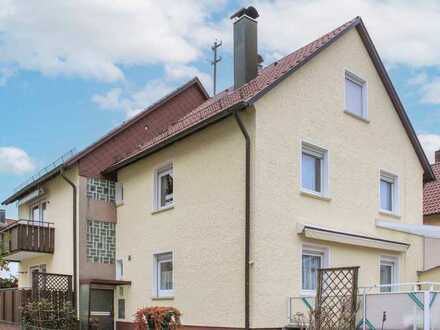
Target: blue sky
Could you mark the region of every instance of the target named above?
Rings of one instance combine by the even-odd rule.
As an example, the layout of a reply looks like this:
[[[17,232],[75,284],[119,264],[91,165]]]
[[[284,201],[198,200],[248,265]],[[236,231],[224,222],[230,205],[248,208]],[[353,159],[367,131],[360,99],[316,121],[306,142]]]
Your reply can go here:
[[[229,16],[236,8],[252,3],[259,11],[259,48],[267,64],[358,15],[362,17],[386,65],[424,147],[430,158],[433,151],[440,146],[440,20],[440,3],[432,1],[389,1],[385,2],[356,0],[328,1],[317,0],[299,1],[264,0],[247,2],[222,0],[210,1],[115,1],[85,0],[56,2],[43,0],[37,2],[0,0],[0,198],[4,198],[36,171],[72,148],[79,150],[157,99],[196,75],[211,90],[210,46],[215,39],[223,40],[224,44],[220,51],[223,59],[219,67],[219,90],[228,87],[232,81],[231,42],[232,32]],[[8,208],[8,216],[15,217],[16,211],[13,205]]]

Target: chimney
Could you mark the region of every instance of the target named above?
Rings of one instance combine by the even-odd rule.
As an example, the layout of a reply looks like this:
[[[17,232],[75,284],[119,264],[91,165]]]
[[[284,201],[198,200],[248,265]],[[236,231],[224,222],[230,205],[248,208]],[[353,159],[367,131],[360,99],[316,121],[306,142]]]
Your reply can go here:
[[[0,209],[0,225],[1,225],[5,224],[6,220],[6,210],[2,209]]]
[[[256,19],[260,16],[254,7],[250,6],[247,8],[242,8],[230,17],[237,20],[234,21],[233,33],[234,43],[234,88],[238,88],[245,84],[256,77],[258,72],[259,59],[257,51],[257,23]]]
[[[440,149],[438,150],[436,150],[435,153],[435,163],[440,163]]]

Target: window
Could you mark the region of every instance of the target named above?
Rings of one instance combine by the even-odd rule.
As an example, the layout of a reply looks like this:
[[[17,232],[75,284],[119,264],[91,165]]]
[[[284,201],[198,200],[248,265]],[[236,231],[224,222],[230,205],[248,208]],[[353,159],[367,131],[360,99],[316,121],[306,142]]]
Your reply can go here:
[[[124,273],[123,266],[123,261],[122,259],[118,259],[117,261],[116,259],[116,280],[122,280],[123,278]]]
[[[301,168],[301,188],[306,191],[321,195],[325,195],[329,192],[327,190],[328,170],[327,151],[319,147],[317,147],[307,143],[302,143]]]
[[[389,212],[394,213],[398,213],[399,200],[398,191],[398,183],[397,176],[387,173],[381,171],[380,180],[380,207],[381,211]]]
[[[380,264],[380,284],[383,285],[388,285],[393,284],[398,282],[398,273],[397,258],[393,257],[381,257]],[[381,287],[380,291],[383,292],[389,292],[393,291],[393,289],[390,285],[386,287]]]
[[[156,171],[155,184],[155,209],[159,209],[166,208],[172,206],[174,202],[173,187],[173,169],[172,165],[169,165]]]
[[[367,117],[367,97],[366,82],[360,78],[350,72],[346,72],[345,77],[345,111],[360,117],[365,118]]]
[[[322,268],[327,267],[328,263],[328,253],[326,248],[312,247],[303,247],[302,254],[302,286],[301,288],[303,292],[315,291],[317,288],[317,273],[318,269]]]
[[[118,299],[118,319],[125,319],[125,299]]]
[[[123,204],[124,194],[123,187],[122,183],[117,182],[116,184],[115,182],[115,204],[118,206]]]
[[[154,286],[157,297],[169,297],[173,296],[173,266],[172,253],[165,253],[163,254],[159,254],[154,257],[155,261],[154,270]]]
[[[45,202],[41,202],[31,207],[30,217],[32,221],[36,221],[40,222],[47,221],[46,217],[46,213],[47,203],[45,200]]]

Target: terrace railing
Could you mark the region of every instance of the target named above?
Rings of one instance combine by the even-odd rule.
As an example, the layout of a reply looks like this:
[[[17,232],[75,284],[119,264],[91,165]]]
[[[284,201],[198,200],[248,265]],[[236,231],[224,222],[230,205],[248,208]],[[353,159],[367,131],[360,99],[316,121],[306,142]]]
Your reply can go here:
[[[364,330],[389,329],[409,329],[440,330],[440,283],[424,282],[408,283],[389,285],[378,285],[367,287],[360,287],[358,296],[359,308],[356,317],[356,329]],[[315,309],[315,297],[311,296],[288,297],[288,324],[303,329],[308,329],[310,312]],[[391,292],[381,292],[381,288],[391,288]]]

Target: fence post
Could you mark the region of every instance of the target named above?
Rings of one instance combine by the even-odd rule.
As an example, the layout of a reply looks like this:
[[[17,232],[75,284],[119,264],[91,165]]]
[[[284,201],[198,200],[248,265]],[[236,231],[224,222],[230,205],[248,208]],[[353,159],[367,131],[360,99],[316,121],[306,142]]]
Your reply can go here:
[[[363,294],[363,313],[362,317],[363,325],[363,330],[366,330],[366,313],[367,309],[366,304],[367,301],[366,297],[366,293],[367,289],[365,288],[364,287]]]
[[[429,290],[425,291],[424,292],[424,330],[430,330],[431,328],[430,324],[431,318],[431,310],[430,306],[431,300],[431,291]]]

